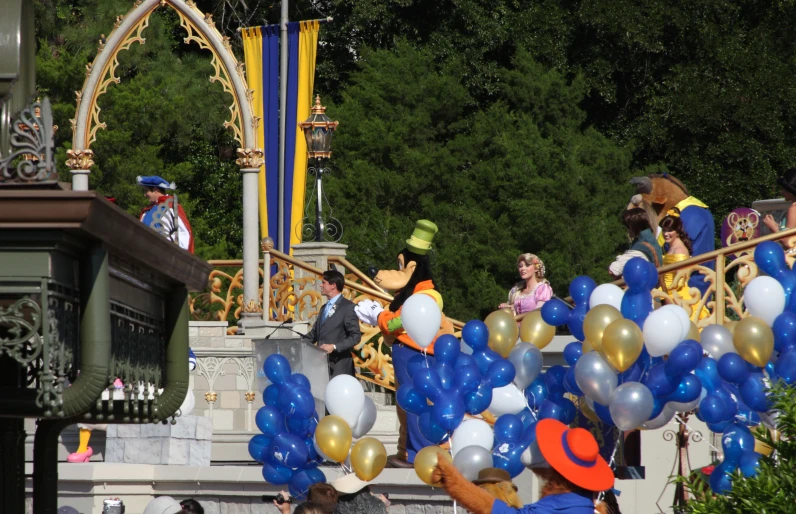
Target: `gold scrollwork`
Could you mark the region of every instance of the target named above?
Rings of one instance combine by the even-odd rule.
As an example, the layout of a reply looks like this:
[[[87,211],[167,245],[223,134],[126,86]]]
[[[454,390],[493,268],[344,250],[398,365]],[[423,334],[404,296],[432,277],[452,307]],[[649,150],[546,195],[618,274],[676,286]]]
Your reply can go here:
[[[237,156],[236,163],[243,169],[255,169],[261,167],[264,161],[264,153],[262,149],[256,148],[239,148],[237,151]]]
[[[217,396],[218,396],[216,392],[209,391],[205,393],[205,399],[207,403],[213,403],[217,400]]]
[[[65,163],[67,167],[73,170],[89,170],[94,164],[93,157],[94,155],[92,150],[73,150],[69,149],[67,153],[68,158]]]
[[[255,400],[256,394],[256,393],[252,391],[249,391],[244,393],[245,400],[249,403],[251,403]]]

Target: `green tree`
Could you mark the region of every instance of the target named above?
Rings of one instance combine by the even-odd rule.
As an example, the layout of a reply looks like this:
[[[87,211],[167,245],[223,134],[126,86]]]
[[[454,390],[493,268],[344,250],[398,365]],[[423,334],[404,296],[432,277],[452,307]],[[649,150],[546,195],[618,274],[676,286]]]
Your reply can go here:
[[[520,252],[536,252],[545,260],[555,292],[565,297],[568,282],[579,273],[607,280],[607,264],[626,239],[617,216],[629,198],[621,188],[629,175],[630,154],[584,124],[586,115],[578,106],[586,93],[582,78],[570,80],[536,63],[526,51],[516,54],[514,70],[503,72],[499,101],[481,111],[462,83],[463,68],[454,60],[437,65],[431,53],[400,42],[395,51],[367,51],[340,104],[329,109],[342,122],[335,144],[334,172],[327,181],[327,191],[338,216],[346,230],[344,237],[354,264],[390,267],[417,219],[429,218],[440,226],[433,263],[450,316],[466,319],[486,314],[505,299],[506,291],[517,280],[513,262]]]

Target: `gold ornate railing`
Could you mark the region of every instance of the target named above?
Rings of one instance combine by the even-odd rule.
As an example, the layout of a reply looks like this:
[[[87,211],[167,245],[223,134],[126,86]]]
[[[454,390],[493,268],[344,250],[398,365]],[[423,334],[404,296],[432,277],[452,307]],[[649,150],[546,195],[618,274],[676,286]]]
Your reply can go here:
[[[727,324],[748,316],[748,312],[744,307],[742,291],[749,282],[760,275],[760,271],[754,260],[754,250],[760,243],[768,241],[779,241],[784,246],[787,265],[792,267],[796,256],[796,228],[740,243],[679,262],[659,267],[658,272],[662,284],[667,282],[673,286],[656,288],[652,292],[653,299],[662,303],[670,303],[683,306],[700,329],[710,324]],[[708,286],[704,294],[699,289],[686,286],[691,276],[696,273],[702,274]],[[620,279],[613,283],[624,288],[625,283]],[[517,315],[517,320],[521,320],[526,314]],[[571,297],[564,300],[571,304]]]
[[[786,249],[786,260],[791,267],[796,256],[796,229],[769,235],[658,268],[659,277],[681,287],[658,288],[653,291],[653,298],[663,303],[673,303],[684,307],[690,313],[700,313],[692,318],[700,328],[713,323],[725,324],[749,315],[743,304],[742,287],[761,274],[753,256],[756,245],[766,241],[782,241]],[[318,289],[323,270],[300,260],[272,249],[268,254],[270,275],[266,284],[259,284],[260,298],[267,295],[268,319],[280,322],[288,320],[313,322],[324,302]],[[228,334],[235,334],[243,306],[242,260],[208,261],[217,268],[211,273],[207,290],[192,297],[190,307],[192,320],[225,321],[229,323]],[[355,365],[360,369],[360,378],[394,391],[394,375],[390,350],[377,327],[360,323],[362,338],[354,350]],[[369,298],[387,307],[394,297],[381,289],[365,274],[342,257],[330,257],[329,262],[347,269],[344,296],[355,303]],[[699,289],[686,287],[687,282],[694,273],[702,273],[708,286],[704,294]],[[464,323],[452,320],[458,332]],[[260,260],[260,277],[263,276],[263,260]],[[621,279],[613,283],[621,287],[625,285]]]
[[[260,259],[260,280],[259,293],[261,300],[266,294],[269,320],[280,322],[288,320],[313,322],[324,302],[318,288],[322,279],[323,270],[276,250],[271,250],[267,255],[270,266],[264,266],[264,260]],[[210,260],[215,268],[209,278],[208,290],[193,296],[190,303],[191,317],[197,321],[225,321],[229,323],[228,334],[235,334],[243,306],[243,276],[241,260]],[[378,327],[360,323],[362,338],[353,350],[355,366],[360,369],[359,377],[391,390],[395,389],[394,373],[389,345],[385,343]],[[385,307],[392,301],[393,297],[381,289],[365,274],[342,257],[331,257],[328,262],[340,265],[346,269],[344,297],[355,303],[368,299],[376,301]],[[262,283],[263,267],[269,267],[270,274],[267,284]],[[457,332],[464,324],[451,319]]]

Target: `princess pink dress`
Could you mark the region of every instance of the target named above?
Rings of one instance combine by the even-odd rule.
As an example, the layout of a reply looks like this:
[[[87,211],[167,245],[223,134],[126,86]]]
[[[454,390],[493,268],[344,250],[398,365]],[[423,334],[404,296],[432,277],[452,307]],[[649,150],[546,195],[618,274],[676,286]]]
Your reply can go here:
[[[519,288],[515,286],[509,293],[509,300],[513,305],[514,310],[517,315],[537,309],[541,304],[550,300],[553,295],[553,290],[547,281],[537,284],[536,288],[526,295],[521,295]]]

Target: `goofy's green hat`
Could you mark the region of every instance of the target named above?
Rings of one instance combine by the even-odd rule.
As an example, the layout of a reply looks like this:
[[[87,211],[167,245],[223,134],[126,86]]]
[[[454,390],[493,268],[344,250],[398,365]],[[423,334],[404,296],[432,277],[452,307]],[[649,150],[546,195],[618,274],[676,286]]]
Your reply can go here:
[[[432,222],[428,220],[418,220],[410,238],[406,240],[407,248],[414,253],[420,255],[426,255],[432,247],[432,241],[435,235],[438,231],[438,227]]]

